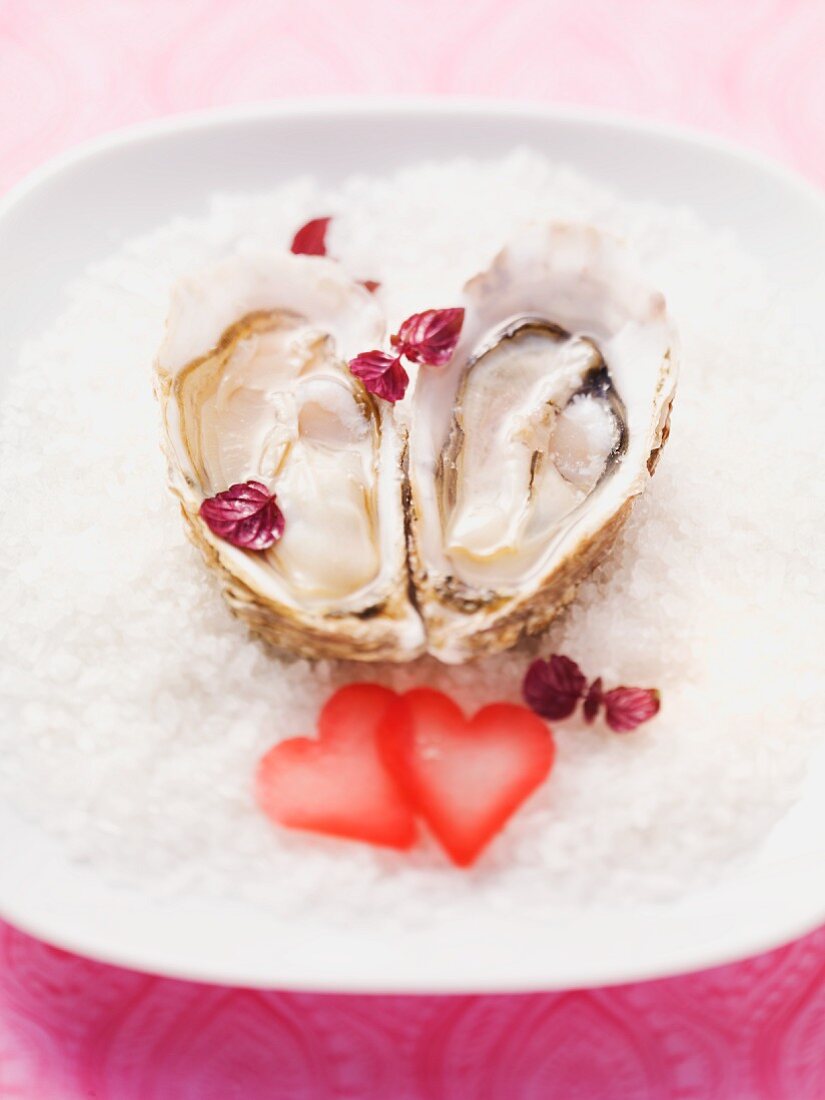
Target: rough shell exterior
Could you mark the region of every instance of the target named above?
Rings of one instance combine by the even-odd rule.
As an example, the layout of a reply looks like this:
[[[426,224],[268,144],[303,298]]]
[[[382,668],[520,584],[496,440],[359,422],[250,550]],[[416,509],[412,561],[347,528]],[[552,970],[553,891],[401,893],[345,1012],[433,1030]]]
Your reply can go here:
[[[644,429],[644,453],[634,455],[634,476],[616,494],[604,493],[592,520],[569,546],[562,541],[557,558],[545,561],[539,580],[516,591],[473,585],[452,574],[449,559],[427,560],[423,524],[432,524],[432,507],[422,516],[414,466],[418,388],[404,407],[383,406],[380,425],[390,449],[381,448],[382,459],[390,455],[394,470],[386,472],[397,513],[392,570],[354,607],[317,612],[259,591],[244,570],[238,551],[215,537],[197,513],[205,494],[180,458],[181,449],[169,411],[175,401],[176,376],[185,369],[187,353],[208,357],[244,315],[238,303],[252,304],[253,309],[300,308],[302,281],[308,286],[304,296],[322,311],[312,279],[323,279],[351,310],[365,309],[375,325],[376,301],[326,259],[288,256],[257,260],[259,270],[250,271],[239,263],[222,273],[245,284],[242,294],[231,288],[218,313],[224,326],[196,334],[171,330],[157,367],[156,390],[164,414],[165,440],[172,489],[179,500],[189,536],[219,578],[230,609],[265,641],[283,652],[307,657],[377,661],[408,661],[426,651],[451,664],[506,650],[524,636],[541,632],[574,599],[578,586],[611,550],[636,498],[651,476],[668,436],[676,372],[676,346],[661,296],[642,287],[638,317],[650,316],[663,331],[652,344],[666,348],[651,376],[649,407],[653,413]],[[527,260],[519,245],[497,257],[489,271],[476,276],[465,289],[469,306],[485,295],[514,296],[505,279],[509,268],[532,264],[558,278],[552,267],[555,247],[583,249],[582,271],[603,262],[615,279],[616,246],[589,227],[550,225],[535,230],[544,236],[536,261],[536,241],[528,239]],[[359,322],[346,319],[338,343],[342,362],[365,349],[357,346]],[[190,316],[202,308],[202,299],[220,287],[213,273],[202,284],[187,288]],[[630,292],[624,287],[606,307],[611,316],[625,307],[637,324],[634,303],[624,306]],[[285,305],[272,288],[281,285],[290,299]],[[536,313],[535,300],[527,311]]]

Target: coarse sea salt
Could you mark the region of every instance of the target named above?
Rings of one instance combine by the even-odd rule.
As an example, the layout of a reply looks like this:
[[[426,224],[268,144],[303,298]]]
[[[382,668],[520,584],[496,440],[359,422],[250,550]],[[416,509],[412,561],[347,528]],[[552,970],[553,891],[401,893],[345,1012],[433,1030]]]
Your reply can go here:
[[[91,268],[70,288],[64,315],[25,348],[4,400],[0,447],[0,796],[51,833],[68,854],[113,880],[161,894],[179,891],[247,898],[284,915],[312,911],[345,921],[369,908],[397,921],[435,920],[477,905],[537,914],[590,900],[617,902],[671,897],[713,880],[754,849],[793,802],[825,713],[821,672],[825,490],[818,471],[825,382],[823,352],[796,316],[793,302],[728,234],[708,231],[689,211],[631,203],[527,150],[498,161],[421,164],[385,178],[353,177],[333,192],[304,177],[263,196],[217,197],[203,220],[176,220]],[[581,218],[625,235],[668,300],[682,335],[682,369],[669,442],[654,479],[610,558],[584,586],[571,610],[545,637],[480,663],[449,669],[426,659],[401,667],[277,660],[232,618],[197,553],[186,541],[176,505],[166,490],[151,372],[172,282],[203,264],[251,248],[286,249],[298,225],[320,214],[333,214],[327,245],[357,278],[379,279],[390,332],[413,311],[452,305],[464,280],[486,265],[514,228],[534,218]],[[658,719],[624,737],[571,721],[558,725],[555,772],[471,873],[453,871],[428,840],[407,856],[278,830],[258,812],[250,791],[255,762],[276,740],[313,731],[318,709],[332,689],[355,678],[376,678],[399,689],[429,681],[471,708],[495,699],[515,699],[532,655],[566,652],[607,682],[657,686],[664,702]]]

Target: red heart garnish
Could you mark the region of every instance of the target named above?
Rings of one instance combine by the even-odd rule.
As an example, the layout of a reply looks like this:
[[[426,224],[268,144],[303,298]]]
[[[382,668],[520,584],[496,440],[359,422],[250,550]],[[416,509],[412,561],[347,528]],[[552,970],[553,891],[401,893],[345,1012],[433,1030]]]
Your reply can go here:
[[[389,705],[398,697],[393,692],[377,684],[351,684],[336,692],[326,703],[319,718],[317,739],[297,737],[278,744],[260,760],[256,778],[257,802],[266,814],[281,825],[401,849],[409,848],[415,840],[414,818],[403,796],[382,763],[377,746],[377,729]]]
[[[551,770],[555,752],[551,730],[542,720],[525,707],[504,702],[484,707],[469,720],[448,696],[432,689],[419,687],[397,698],[383,715],[378,736],[383,759],[415,810],[420,814],[456,865],[470,866],[528,796],[542,783]]]

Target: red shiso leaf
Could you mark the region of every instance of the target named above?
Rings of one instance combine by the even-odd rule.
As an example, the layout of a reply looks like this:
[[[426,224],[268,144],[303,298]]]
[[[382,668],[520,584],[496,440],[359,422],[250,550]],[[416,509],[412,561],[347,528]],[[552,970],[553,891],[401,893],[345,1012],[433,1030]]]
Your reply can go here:
[[[404,398],[409,381],[409,377],[400,362],[400,356],[386,353],[379,350],[361,353],[348,363],[352,374],[361,380],[368,391],[392,403]]]
[[[655,689],[619,687],[604,694],[603,701],[605,708],[605,719],[609,727],[616,732],[628,732],[657,714],[660,708],[660,693]]]
[[[598,677],[590,686],[585,697],[583,705],[583,713],[585,721],[590,725],[594,721],[603,702],[604,698],[602,690],[602,678]]]
[[[214,534],[239,548],[259,551],[267,549],[280,539],[285,530],[285,519],[277,503],[275,495],[270,493],[265,485],[257,481],[236,484],[211,498],[205,499],[200,508],[200,515]]]
[[[293,254],[299,254],[317,256],[327,256],[326,235],[332,217],[328,216],[311,220],[301,227],[294,236],[290,249]],[[381,286],[380,282],[372,280],[364,280],[359,283],[372,294]]]
[[[301,227],[294,236],[290,249],[292,253],[319,256],[326,256],[326,233],[331,217],[323,217],[311,220]]]
[[[573,712],[587,685],[587,680],[577,663],[569,658],[555,654],[546,661],[538,659],[531,664],[526,673],[523,684],[523,696],[529,707],[542,717],[552,720],[559,720],[569,717]]]
[[[403,322],[397,334],[391,337],[392,346],[414,363],[425,363],[432,366],[442,366],[450,360],[459,340],[465,312],[463,308],[450,308],[448,309],[432,309],[413,315]]]

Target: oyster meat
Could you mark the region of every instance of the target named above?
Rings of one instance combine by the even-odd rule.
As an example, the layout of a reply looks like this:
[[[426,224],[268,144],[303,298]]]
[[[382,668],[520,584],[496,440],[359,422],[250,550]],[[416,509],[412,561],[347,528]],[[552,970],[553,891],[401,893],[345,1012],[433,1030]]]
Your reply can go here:
[[[412,526],[411,554],[418,604],[426,625],[429,652],[450,663],[511,646],[522,634],[540,631],[573,598],[577,586],[612,544],[635,496],[644,490],[666,435],[676,376],[675,337],[662,296],[643,285],[620,242],[586,226],[553,224],[530,227],[498,255],[489,269],[468,282],[464,292],[465,320],[461,340],[449,364],[442,371],[421,371],[412,402],[409,473]]]
[[[676,375],[675,336],[661,295],[645,286],[619,242],[587,226],[552,224],[526,228],[462,293],[465,319],[460,342],[446,367],[421,367],[408,399],[394,407],[370,395],[345,365],[358,353],[381,346],[385,325],[376,299],[325,258],[285,255],[233,259],[177,287],[156,372],[171,482],[195,541],[221,573],[232,609],[270,643],[306,655],[375,660],[407,660],[427,651],[446,663],[508,648],[523,634],[541,630],[572,599],[578,584],[610,547],[635,497],[644,490],[666,437]],[[276,494],[287,521],[284,537],[265,553],[239,549],[215,537],[197,514],[203,499],[245,480],[262,481]]]
[[[360,348],[380,343],[384,333],[383,318],[370,293],[352,281],[330,260],[287,255],[228,261],[177,288],[157,366],[157,390],[163,410],[170,478],[192,535],[210,563],[220,568],[231,608],[268,641],[281,648],[312,656],[386,658],[414,655],[424,649],[423,623],[409,600],[401,484],[401,449],[389,407],[382,407],[347,370],[347,362]],[[216,537],[198,515],[202,500],[244,480],[259,480],[275,492],[288,520],[283,538],[265,552],[242,550]]]

